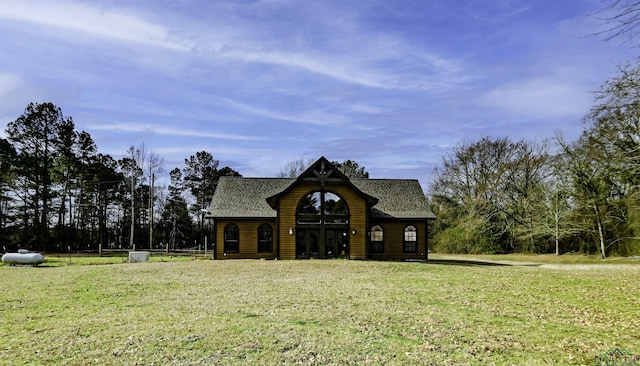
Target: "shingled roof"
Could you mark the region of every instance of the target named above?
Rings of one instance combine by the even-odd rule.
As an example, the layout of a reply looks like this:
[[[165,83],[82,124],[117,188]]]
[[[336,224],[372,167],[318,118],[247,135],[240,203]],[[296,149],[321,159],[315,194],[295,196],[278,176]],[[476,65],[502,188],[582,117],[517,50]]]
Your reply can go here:
[[[219,181],[209,209],[211,218],[276,218],[276,211],[267,204],[267,198],[275,195],[283,191],[297,180],[293,178],[253,178],[231,177],[223,176]],[[436,218],[429,208],[426,199],[418,181],[414,180],[379,179],[351,179],[350,182],[364,193],[378,199],[378,203],[373,208],[371,217],[386,218],[411,218],[415,219]]]
[[[210,216],[216,218],[240,218],[244,217],[251,218],[276,218],[276,211],[271,208],[267,203],[266,198],[276,194],[288,187],[296,179],[286,178],[248,178],[224,176],[219,179],[218,184],[209,208]]]
[[[436,217],[430,209],[427,201],[418,180],[388,179],[351,179],[352,183],[365,193],[378,199],[378,203],[372,208],[372,217],[387,218],[400,218],[404,219],[415,218],[422,218],[435,219]]]

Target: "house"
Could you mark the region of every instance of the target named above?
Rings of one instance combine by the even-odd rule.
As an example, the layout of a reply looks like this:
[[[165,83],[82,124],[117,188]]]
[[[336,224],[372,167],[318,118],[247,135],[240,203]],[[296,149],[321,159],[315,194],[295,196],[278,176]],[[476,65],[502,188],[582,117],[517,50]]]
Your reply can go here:
[[[214,259],[246,258],[285,259],[324,259],[335,258],[389,260],[410,260],[428,259],[428,221],[435,219],[418,181],[402,179],[349,179],[325,158],[321,157],[297,178],[261,178],[221,177],[211,203],[208,217],[213,220],[213,232],[215,248]]]

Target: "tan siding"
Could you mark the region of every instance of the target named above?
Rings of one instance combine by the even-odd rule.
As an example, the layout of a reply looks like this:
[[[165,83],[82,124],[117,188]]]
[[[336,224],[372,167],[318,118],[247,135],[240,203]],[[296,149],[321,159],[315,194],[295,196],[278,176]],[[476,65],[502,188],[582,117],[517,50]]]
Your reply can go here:
[[[274,259],[276,255],[277,232],[276,231],[275,220],[251,220],[247,221],[217,220],[216,227],[216,259],[223,259],[241,258],[252,259],[258,259],[262,258],[269,259]],[[266,223],[272,226],[274,235],[273,240],[273,253],[258,253],[258,243],[257,238],[258,228],[262,223]],[[239,229],[239,253],[224,253],[224,227],[230,223],[236,224]]]
[[[388,259],[392,260],[415,259],[425,259],[426,243],[426,225],[424,221],[389,222],[379,221],[371,224],[372,226],[377,224],[383,227],[384,231],[384,245],[385,253],[370,254],[370,259]],[[404,253],[403,248],[404,228],[408,225],[414,225],[417,230],[418,249],[417,253]]]
[[[366,200],[360,196],[348,185],[344,183],[332,183],[330,182],[326,184],[325,190],[334,192],[343,198],[346,202],[350,212],[350,230],[356,230],[356,235],[350,236],[350,257],[356,259],[362,259],[366,258]],[[279,208],[280,226],[280,257],[283,259],[295,259],[295,245],[296,235],[288,235],[288,229],[296,227],[296,209],[298,203],[307,193],[321,189],[319,182],[303,182],[291,189],[287,194],[280,198]]]
[[[216,258],[220,259],[243,258],[259,258],[272,259],[277,257],[279,245],[279,257],[283,259],[295,259],[296,251],[296,235],[289,235],[289,228],[296,228],[296,210],[298,202],[307,193],[321,189],[320,183],[314,182],[301,182],[298,186],[294,187],[285,195],[280,198],[278,215],[280,220],[277,226],[275,219],[251,220],[216,220]],[[349,231],[355,230],[356,234],[350,236],[350,259],[367,259],[368,227],[378,224],[384,228],[384,241],[385,253],[368,255],[372,259],[385,259],[396,260],[425,258],[426,244],[426,224],[424,220],[412,221],[378,221],[367,223],[367,201],[359,195],[347,183],[334,183],[328,182],[325,189],[339,195],[346,201],[350,214]],[[257,229],[263,223],[269,223],[273,228],[273,253],[257,253]],[[240,232],[239,243],[240,253],[224,253],[224,228],[229,222],[237,225]],[[403,253],[403,235],[405,226],[411,224],[417,228],[418,249],[417,253]]]

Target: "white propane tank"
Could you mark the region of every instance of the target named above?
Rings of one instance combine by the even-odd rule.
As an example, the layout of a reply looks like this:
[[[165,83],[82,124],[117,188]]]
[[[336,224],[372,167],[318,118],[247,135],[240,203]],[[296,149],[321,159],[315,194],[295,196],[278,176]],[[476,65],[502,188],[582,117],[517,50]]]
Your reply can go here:
[[[2,257],[2,262],[13,265],[17,264],[26,265],[33,265],[35,266],[44,263],[45,259],[43,255],[39,253],[31,252],[24,253],[23,251],[19,253],[5,253]]]

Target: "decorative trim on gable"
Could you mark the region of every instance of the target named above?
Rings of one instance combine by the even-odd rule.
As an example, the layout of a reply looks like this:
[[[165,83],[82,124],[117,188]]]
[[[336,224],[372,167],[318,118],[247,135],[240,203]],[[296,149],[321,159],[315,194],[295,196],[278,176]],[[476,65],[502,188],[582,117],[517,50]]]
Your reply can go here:
[[[301,182],[319,182],[320,186],[324,188],[327,182],[346,183],[358,194],[366,199],[371,206],[375,205],[378,201],[378,199],[365,193],[351,182],[349,178],[346,176],[329,161],[323,156],[314,163],[302,173],[298,177],[298,178],[282,191],[266,199],[268,204],[274,209],[276,209],[278,200]]]
[[[303,181],[320,182],[321,187],[325,186],[326,182],[347,182],[350,180],[336,168],[326,159],[326,158],[322,157],[304,172],[300,176],[298,179]]]

